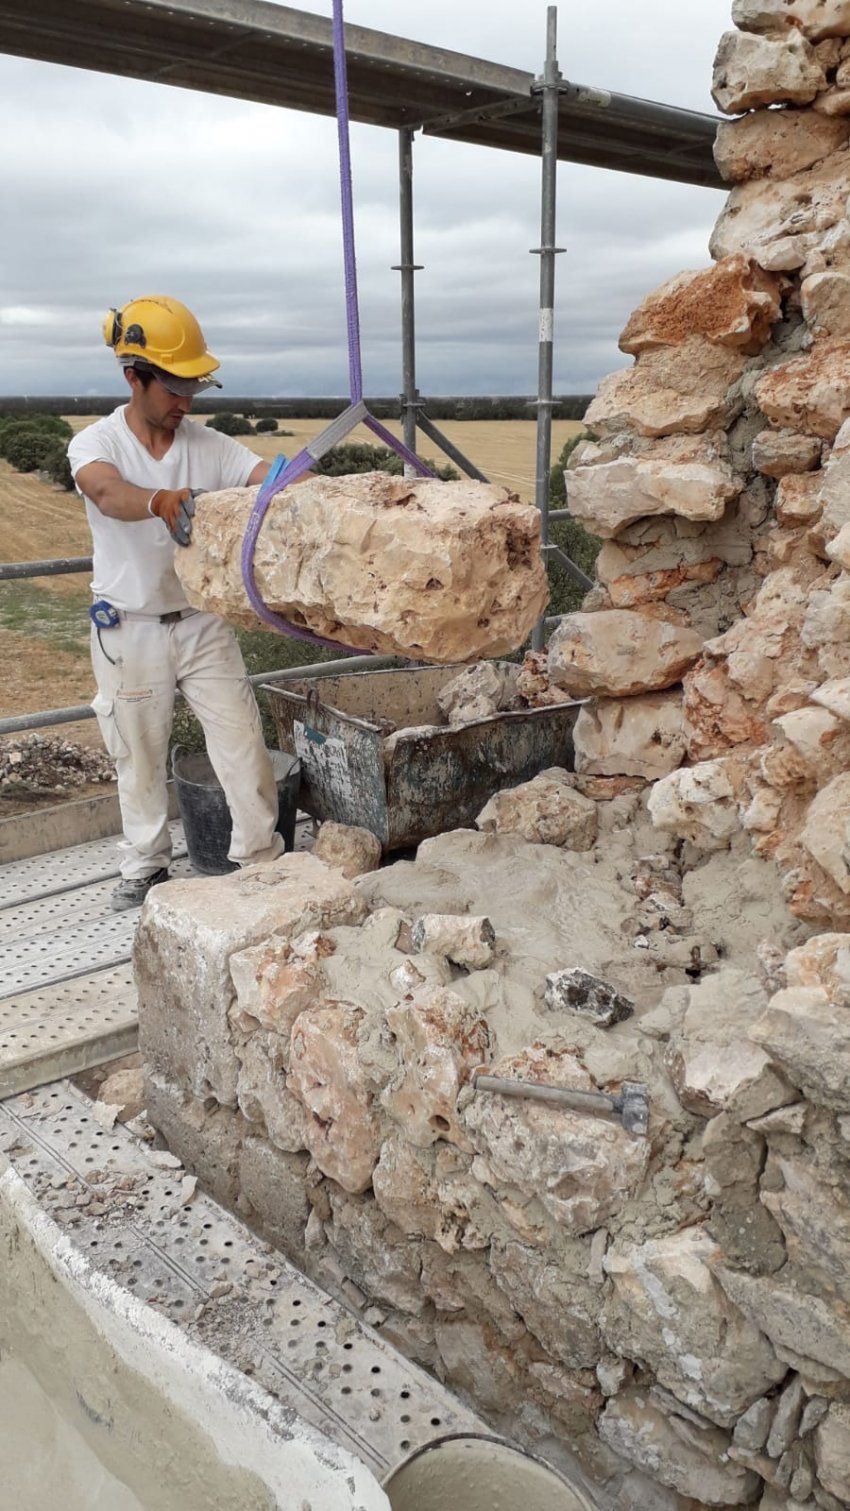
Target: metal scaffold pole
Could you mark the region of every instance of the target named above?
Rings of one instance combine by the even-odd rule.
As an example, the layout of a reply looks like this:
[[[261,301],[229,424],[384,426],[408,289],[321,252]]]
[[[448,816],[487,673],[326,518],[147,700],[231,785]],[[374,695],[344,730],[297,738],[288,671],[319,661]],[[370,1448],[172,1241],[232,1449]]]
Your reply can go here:
[[[415,298],[414,287],[415,273],[423,267],[414,263],[413,170],[413,130],[403,128],[399,133],[400,263],[393,268],[401,273],[402,365],[401,413],[404,444],[412,451],[416,451],[417,411],[420,405],[416,384],[415,329]]]
[[[540,258],[537,425],[535,502],[541,516],[541,546],[547,565],[549,558],[549,478],[551,463],[551,442],[553,395],[553,345],[555,274],[555,257],[565,249],[555,246],[559,93],[561,78],[557,57],[557,8],[550,5],[547,9],[547,35],[546,58],[542,80],[536,87],[542,97],[542,150],[541,243],[536,253]],[[544,620],[540,619],[533,632],[532,642],[534,649],[542,649],[544,642]]]

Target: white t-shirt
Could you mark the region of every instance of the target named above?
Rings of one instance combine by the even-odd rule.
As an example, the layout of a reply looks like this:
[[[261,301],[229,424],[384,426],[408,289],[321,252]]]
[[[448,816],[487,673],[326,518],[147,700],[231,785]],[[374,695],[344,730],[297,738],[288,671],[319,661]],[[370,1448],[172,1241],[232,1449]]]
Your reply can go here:
[[[79,470],[92,462],[103,461],[113,464],[126,482],[145,488],[215,490],[245,486],[260,458],[236,440],[202,423],[185,418],[175,433],[171,447],[162,459],[155,459],[129,429],[123,405],[78,433],[68,445],[69,462],[75,480]],[[93,540],[93,594],[128,612],[162,614],[189,606],[173,566],[176,547],[164,522],[157,518],[128,522],[104,516],[91,500],[83,495]]]

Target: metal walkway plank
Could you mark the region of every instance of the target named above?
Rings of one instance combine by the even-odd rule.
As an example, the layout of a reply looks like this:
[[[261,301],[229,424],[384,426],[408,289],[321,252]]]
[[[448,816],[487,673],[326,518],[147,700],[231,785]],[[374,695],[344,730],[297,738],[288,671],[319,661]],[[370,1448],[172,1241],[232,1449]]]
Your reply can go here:
[[[137,1004],[131,966],[127,965],[79,977],[63,984],[50,983],[47,987],[0,1001],[0,1100],[134,1051],[137,1043]]]
[[[118,876],[120,853],[118,846],[120,836],[115,836],[0,865],[0,909],[14,907],[21,903],[55,895],[66,890],[83,887],[95,882]],[[176,854],[186,855],[182,826],[178,820],[169,825]]]
[[[183,1168],[162,1168],[169,1158],[150,1149],[121,1124],[107,1131],[92,1117],[92,1104],[71,1084],[62,1082],[5,1102],[0,1107],[0,1147],[42,1206],[92,1264],[239,1369],[246,1369],[279,1401],[354,1453],[381,1476],[413,1449],[446,1432],[484,1432],[484,1423],[436,1381],[408,1360],[206,1195],[185,1188]]]

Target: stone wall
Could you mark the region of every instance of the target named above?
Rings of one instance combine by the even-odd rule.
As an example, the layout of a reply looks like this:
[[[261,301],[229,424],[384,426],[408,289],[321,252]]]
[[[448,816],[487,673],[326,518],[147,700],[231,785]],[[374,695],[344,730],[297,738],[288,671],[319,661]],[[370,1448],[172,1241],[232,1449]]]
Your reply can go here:
[[[748,1504],[770,1511],[850,1507],[850,255],[850,4],[845,0],[738,0],[716,61],[715,99],[734,119],[719,129],[717,161],[734,186],[712,239],[713,267],[674,278],[634,312],[620,341],[635,363],[602,383],[569,477],[571,510],[603,539],[597,587],[517,679],[527,703],[590,696],[575,725],[576,772],[551,772],[487,805],[476,832],[460,831],[423,844],[416,859],[353,878],[306,855],[218,881],[172,883],[151,893],[138,931],[137,966],[151,1118],[216,1192],[407,1351],[471,1398],[496,1426],[556,1457],[576,1456],[604,1504],[622,1511],[691,1511]],[[472,1072],[483,1064],[494,1074],[588,1090],[645,1082],[651,1104],[648,1138],[629,1135],[614,1121],[473,1091]]]

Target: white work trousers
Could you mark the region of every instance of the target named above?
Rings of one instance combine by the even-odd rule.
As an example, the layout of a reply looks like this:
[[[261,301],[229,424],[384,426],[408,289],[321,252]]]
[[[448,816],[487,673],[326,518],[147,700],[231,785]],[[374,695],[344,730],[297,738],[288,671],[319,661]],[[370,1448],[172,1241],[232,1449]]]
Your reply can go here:
[[[257,706],[235,635],[218,616],[200,612],[169,624],[156,619],[123,619],[117,628],[92,632],[92,659],[98,691],[93,704],[106,748],[115,761],[124,836],[121,872],[125,878],[143,878],[168,865],[173,854],[167,819],[167,757],[175,696],[178,687],[203,727],[209,758],[225,793],[233,824],[229,859],[240,866],[276,859],[285,847],[275,831],[278,813],[277,786],[264,741]]]

